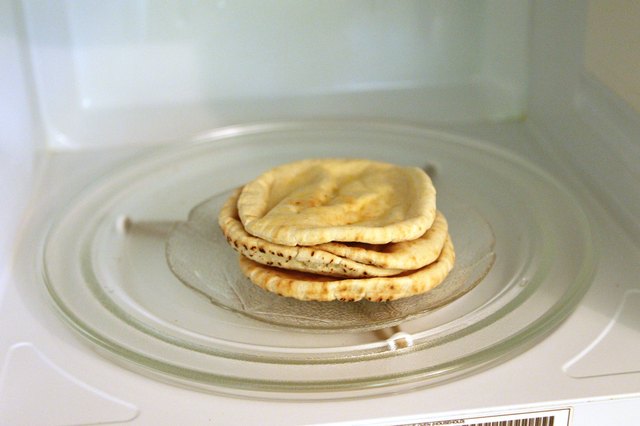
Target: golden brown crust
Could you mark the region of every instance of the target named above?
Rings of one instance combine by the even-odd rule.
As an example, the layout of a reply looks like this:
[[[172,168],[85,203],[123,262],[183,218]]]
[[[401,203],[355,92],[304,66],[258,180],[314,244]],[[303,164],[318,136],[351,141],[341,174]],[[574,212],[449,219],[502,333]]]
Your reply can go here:
[[[441,253],[436,261],[420,269],[413,271],[408,271],[398,276],[351,279],[340,279],[281,269],[262,265],[240,255],[240,265],[243,272],[252,282],[266,290],[283,296],[296,298],[300,300],[327,301],[337,300],[354,301],[365,299],[378,302],[394,300],[423,293],[432,289],[441,283],[452,269],[455,261],[455,253],[451,239],[447,238]]]
[[[326,243],[314,247],[360,263],[372,265],[383,268],[407,270],[418,269],[436,260],[442,249],[448,234],[448,224],[444,215],[438,211],[431,227],[421,236],[415,240],[392,243],[380,245],[353,244],[334,242]]]
[[[436,192],[429,177],[418,167],[404,167],[374,161],[357,159],[312,159],[286,164],[268,171],[244,187],[238,201],[239,216],[246,231],[255,236],[274,243],[285,245],[315,245],[334,241],[376,244],[413,240],[423,235],[433,222],[436,212],[435,198]]]
[[[344,277],[389,276],[404,272],[400,269],[384,268],[362,263],[330,253],[315,247],[296,247],[274,244],[248,234],[244,229],[239,219],[236,204],[241,190],[237,189],[231,196],[222,208],[218,217],[219,224],[230,245],[239,253],[257,262],[265,265],[325,275]]]
[[[359,159],[314,159],[290,163],[270,170],[234,193],[222,208],[218,218],[219,224],[230,245],[239,253],[241,271],[254,283],[267,291],[301,300],[326,301],[338,300],[353,301],[365,299],[378,302],[399,299],[423,293],[439,285],[451,271],[455,262],[455,254],[444,215],[436,210],[436,193],[429,177],[421,169]]]

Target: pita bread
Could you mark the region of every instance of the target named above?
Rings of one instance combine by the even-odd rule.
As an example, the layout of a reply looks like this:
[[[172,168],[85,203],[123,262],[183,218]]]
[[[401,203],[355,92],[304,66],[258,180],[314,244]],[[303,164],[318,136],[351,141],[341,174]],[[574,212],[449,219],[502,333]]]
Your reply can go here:
[[[400,269],[389,269],[361,263],[319,249],[315,247],[296,247],[274,244],[248,234],[244,229],[239,219],[236,205],[241,190],[239,189],[229,198],[219,213],[218,222],[228,242],[237,252],[250,259],[261,264],[294,270],[332,276],[345,277],[389,276],[404,272]]]
[[[291,246],[308,246],[331,242],[356,242],[374,244],[413,240],[424,234],[434,221],[436,210],[436,192],[428,175],[416,167],[403,167],[386,163],[357,159],[310,159],[287,164],[271,169],[244,187],[238,201],[239,216],[246,232],[269,242]]]
[[[378,266],[382,268],[408,270],[418,269],[436,260],[440,254],[448,234],[448,224],[444,215],[438,211],[431,227],[420,237],[414,240],[378,245],[371,245],[352,243],[342,243],[334,242],[317,245],[316,248],[360,263]]]
[[[239,256],[240,266],[244,274],[255,284],[268,291],[284,296],[307,301],[330,301],[334,300],[351,301],[356,301],[364,299],[377,302],[388,301],[415,295],[431,290],[442,282],[453,267],[455,260],[454,247],[448,237],[441,253],[436,261],[420,269],[413,271],[408,271],[400,275],[391,277],[380,277],[353,279],[339,279],[270,267],[255,262],[243,256]]]

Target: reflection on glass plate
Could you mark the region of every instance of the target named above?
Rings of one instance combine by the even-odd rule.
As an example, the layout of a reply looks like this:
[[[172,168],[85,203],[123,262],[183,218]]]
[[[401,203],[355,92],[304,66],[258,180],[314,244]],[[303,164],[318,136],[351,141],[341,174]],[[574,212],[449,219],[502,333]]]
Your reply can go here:
[[[385,303],[377,303],[364,300],[359,302],[328,302],[302,301],[273,294],[251,283],[240,271],[237,260],[237,253],[230,248],[216,221],[220,209],[231,193],[225,192],[209,199],[195,207],[190,213],[188,221],[177,224],[167,240],[167,259],[172,271],[183,283],[207,296],[217,305],[272,324],[310,329],[342,331],[376,329],[395,325],[403,321],[426,313],[451,302],[469,291],[482,280],[493,264],[495,258],[493,233],[488,223],[476,212],[461,203],[451,203],[446,210],[451,234],[456,248],[456,265],[444,282],[434,289],[424,294]]]

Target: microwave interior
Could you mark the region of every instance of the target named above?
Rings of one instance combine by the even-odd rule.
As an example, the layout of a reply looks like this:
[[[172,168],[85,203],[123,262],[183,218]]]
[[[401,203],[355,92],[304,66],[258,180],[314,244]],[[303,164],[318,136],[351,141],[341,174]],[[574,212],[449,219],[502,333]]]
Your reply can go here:
[[[61,408],[74,391],[53,396],[54,418],[79,422],[178,419],[177,411],[152,409],[153,400],[192,401],[197,421],[227,405],[239,408],[226,421],[257,421],[257,414],[240,407],[260,406],[266,423],[277,423],[282,406],[292,409],[291,423],[377,421],[384,425],[453,418],[457,412],[488,412],[499,407],[569,407],[575,422],[637,416],[639,349],[640,197],[640,149],[639,6],[622,0],[572,2],[488,0],[468,1],[368,0],[311,2],[231,0],[168,2],[135,1],[6,1],[0,3],[3,59],[0,177],[0,222],[6,230],[0,238],[0,319],[13,327],[0,338],[3,367],[0,383],[0,421],[41,420],[37,411],[24,415],[40,395],[23,393],[30,358],[51,367],[73,383],[90,383],[102,399],[95,410]],[[302,305],[264,296],[244,287],[213,291],[210,282],[241,282],[232,253],[223,250],[211,225],[203,241],[189,239],[199,212],[211,224],[230,191],[280,163],[314,157],[360,157],[422,167],[431,174],[444,210],[451,212],[452,237],[461,248],[455,298],[398,304],[391,308]],[[468,390],[483,383],[499,395],[487,398]],[[386,398],[399,404],[388,412],[374,405]],[[525,387],[506,380],[517,371]],[[622,410],[600,401],[622,401]],[[467,403],[454,402],[461,391]],[[413,404],[427,396],[430,404]]]

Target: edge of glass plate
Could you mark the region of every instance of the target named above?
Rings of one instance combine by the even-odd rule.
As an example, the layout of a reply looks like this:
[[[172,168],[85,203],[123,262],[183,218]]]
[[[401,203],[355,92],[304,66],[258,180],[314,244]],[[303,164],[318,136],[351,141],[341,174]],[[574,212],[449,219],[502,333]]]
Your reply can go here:
[[[455,378],[462,374],[475,371],[523,351],[545,336],[569,316],[588,289],[595,269],[593,260],[598,257],[592,239],[592,230],[581,204],[571,192],[546,171],[514,154],[477,139],[447,132],[392,122],[376,121],[329,120],[273,123],[259,123],[229,126],[206,132],[192,139],[191,144],[186,146],[163,146],[154,155],[155,161],[164,157],[169,153],[184,150],[233,137],[258,133],[328,126],[350,130],[366,130],[379,129],[388,132],[398,132],[422,135],[466,146],[496,155],[522,166],[551,182],[572,199],[580,213],[581,228],[587,231],[585,253],[579,272],[565,293],[566,297],[555,303],[541,316],[526,327],[489,347],[457,359],[434,366],[401,373],[346,380],[308,381],[282,381],[249,379],[228,375],[220,375],[178,367],[166,362],[134,352],[104,336],[88,325],[69,309],[56,293],[48,274],[45,259],[49,238],[65,215],[63,210],[49,224],[41,249],[40,264],[40,274],[59,314],[75,331],[118,361],[148,375],[192,388],[237,396],[277,398],[278,394],[286,394],[285,399],[299,399],[290,392],[301,392],[300,398],[308,399],[310,394],[322,399],[342,397],[333,393],[356,392],[356,397],[396,391],[398,387],[424,387],[441,382],[446,378]],[[73,198],[72,205],[104,183],[104,175],[88,186]],[[111,170],[107,175],[118,174],[140,161],[139,155],[134,158]],[[504,310],[504,306],[484,320]]]

